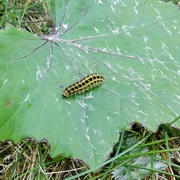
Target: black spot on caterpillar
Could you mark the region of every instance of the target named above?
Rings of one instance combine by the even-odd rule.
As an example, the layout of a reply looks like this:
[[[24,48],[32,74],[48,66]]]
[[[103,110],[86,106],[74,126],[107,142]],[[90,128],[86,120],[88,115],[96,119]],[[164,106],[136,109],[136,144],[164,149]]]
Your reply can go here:
[[[65,99],[66,98],[70,97],[77,94],[85,93],[84,92],[103,83],[104,79],[104,77],[98,74],[92,74],[90,75],[89,75],[85,77],[81,80],[71,85],[65,89],[62,95]]]

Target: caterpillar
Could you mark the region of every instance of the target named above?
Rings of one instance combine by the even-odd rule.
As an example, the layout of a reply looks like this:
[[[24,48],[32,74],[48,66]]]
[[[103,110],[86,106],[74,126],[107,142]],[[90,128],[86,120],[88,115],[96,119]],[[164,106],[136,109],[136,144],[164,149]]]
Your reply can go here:
[[[77,94],[85,93],[84,92],[103,83],[104,79],[104,77],[98,74],[92,74],[90,75],[89,75],[85,77],[79,81],[71,85],[64,90],[62,96],[64,97],[62,98],[67,98]]]

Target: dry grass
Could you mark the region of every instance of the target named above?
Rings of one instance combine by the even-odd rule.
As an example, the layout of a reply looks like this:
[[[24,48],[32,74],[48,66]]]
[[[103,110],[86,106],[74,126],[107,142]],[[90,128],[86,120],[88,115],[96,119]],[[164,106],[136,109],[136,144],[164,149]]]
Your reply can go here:
[[[6,180],[7,179],[23,179],[27,180],[38,179],[45,179],[60,180],[68,178],[81,173],[88,170],[88,168],[86,164],[79,160],[75,160],[71,158],[65,158],[64,156],[60,156],[52,159],[49,154],[49,148],[45,142],[38,143],[30,139],[22,140],[22,141],[16,145],[9,141],[0,143],[0,179]],[[153,175],[155,179],[161,180],[173,180],[177,179],[173,176],[175,175],[180,177],[180,151],[173,151],[175,148],[180,150],[180,134],[177,130],[170,128],[170,131],[168,132],[167,128],[163,128],[161,127],[157,133],[150,136],[148,140],[148,143],[156,141],[159,143],[149,145],[148,148],[150,150],[164,150],[164,152],[159,153],[166,163],[170,161],[165,171],[166,172],[173,175],[171,177],[164,174],[158,172]],[[95,173],[90,173],[75,179],[98,179],[98,177],[101,177],[106,173],[105,179],[112,179],[111,172],[118,164],[116,163],[119,161],[114,161],[112,166],[109,171],[110,164],[106,165],[99,171]],[[143,134],[147,133],[147,130],[138,125],[133,126],[132,132],[126,132],[126,136],[136,136],[138,140]],[[112,154],[111,153],[111,158],[115,156],[116,150],[115,148]],[[166,134],[168,136],[168,140],[166,144]],[[167,152],[167,145],[170,150],[171,151]],[[148,177],[145,179],[150,179],[153,177]],[[174,166],[171,165],[174,164]]]
[[[38,179],[56,179],[60,180],[87,170],[87,168],[84,163],[79,160],[74,160],[70,158],[66,158],[62,156],[56,157],[58,158],[52,159],[49,155],[49,149],[45,142],[38,143],[34,141],[29,139],[30,140],[23,140],[16,145],[9,141],[0,144],[1,149],[0,150],[0,179],[6,180],[7,179],[23,179],[27,180]],[[86,176],[85,179],[89,179],[89,176]]]
[[[49,34],[51,31],[51,23],[50,16],[46,10],[47,7],[43,6],[43,4],[38,0],[8,0],[8,4],[6,0],[2,0],[2,2],[0,2],[0,28],[4,27],[6,23],[9,23],[13,25],[18,28],[24,28],[30,32],[38,35]]]

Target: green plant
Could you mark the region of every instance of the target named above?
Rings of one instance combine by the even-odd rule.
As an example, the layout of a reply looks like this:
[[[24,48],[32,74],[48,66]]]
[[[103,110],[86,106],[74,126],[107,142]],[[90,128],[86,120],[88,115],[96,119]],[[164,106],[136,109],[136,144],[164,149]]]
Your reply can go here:
[[[101,167],[112,149],[113,144],[118,141],[118,131],[129,128],[131,123],[138,122],[155,132],[160,123],[169,123],[176,128],[180,128],[179,117],[179,87],[180,81],[179,74],[179,38],[178,29],[180,25],[179,20],[179,10],[171,4],[140,0],[135,4],[130,1],[108,2],[99,3],[94,1],[85,2],[81,0],[75,1],[49,1],[48,8],[52,18],[53,25],[52,33],[38,38],[24,30],[18,30],[10,25],[0,32],[1,59],[0,64],[0,85],[1,89],[0,98],[1,109],[0,114],[0,140],[4,141],[8,139],[17,143],[23,138],[32,137],[39,141],[46,139],[51,146],[50,153],[53,158],[61,153],[68,157],[83,159],[91,168]],[[105,83],[99,88],[82,95],[66,100],[62,99],[62,93],[65,87],[85,75],[98,72],[105,77]],[[143,15],[148,12],[148,16]]]

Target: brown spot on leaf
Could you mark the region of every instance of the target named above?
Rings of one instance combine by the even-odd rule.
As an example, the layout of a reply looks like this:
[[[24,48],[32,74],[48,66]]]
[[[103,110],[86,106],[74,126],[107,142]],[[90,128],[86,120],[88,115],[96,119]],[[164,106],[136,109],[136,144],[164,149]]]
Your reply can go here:
[[[10,108],[12,108],[13,104],[13,100],[11,99],[10,99],[6,102],[6,106]]]

